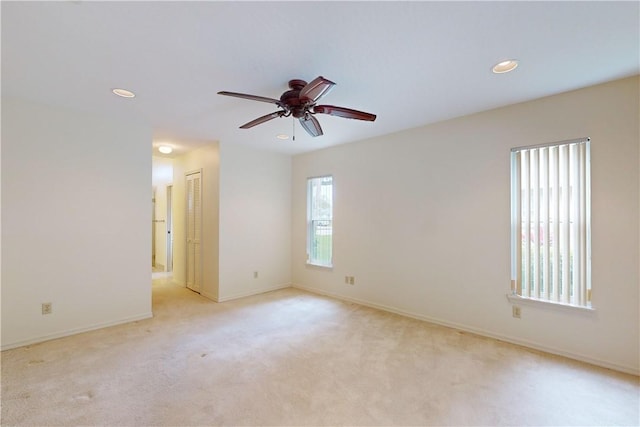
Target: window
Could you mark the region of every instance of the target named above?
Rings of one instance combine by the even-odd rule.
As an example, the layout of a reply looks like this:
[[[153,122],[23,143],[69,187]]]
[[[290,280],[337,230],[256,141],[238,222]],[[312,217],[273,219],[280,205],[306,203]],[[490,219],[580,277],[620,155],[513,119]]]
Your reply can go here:
[[[323,177],[308,178],[307,189],[307,263],[322,266],[332,267],[332,226],[333,204],[333,180],[332,176],[321,176]]]
[[[590,138],[527,147],[511,149],[511,227],[512,231],[511,264],[512,294],[525,298],[581,307],[591,307],[590,198]]]

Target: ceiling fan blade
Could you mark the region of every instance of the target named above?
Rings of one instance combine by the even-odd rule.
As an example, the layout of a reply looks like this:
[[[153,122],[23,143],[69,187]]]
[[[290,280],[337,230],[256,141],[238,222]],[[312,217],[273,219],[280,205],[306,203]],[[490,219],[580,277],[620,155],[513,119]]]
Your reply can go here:
[[[249,122],[239,127],[242,129],[247,129],[276,118],[281,117],[286,114],[285,111],[277,111],[260,117]]]
[[[313,137],[324,135],[322,129],[317,119],[310,114],[306,114],[307,115],[299,119],[300,123],[305,130]]]
[[[310,101],[314,103],[329,92],[335,85],[335,83],[321,76],[320,76],[315,79],[306,85],[302,88],[299,94],[299,98],[304,101]]]
[[[327,114],[333,116],[341,117],[345,118],[361,120],[370,121],[375,121],[377,115],[352,109],[347,108],[328,105],[320,105],[314,107],[313,110],[314,113]]]
[[[272,98],[265,97],[247,94],[232,92],[225,91],[221,91],[217,94],[222,95],[247,99],[275,104],[284,108],[280,100]]]

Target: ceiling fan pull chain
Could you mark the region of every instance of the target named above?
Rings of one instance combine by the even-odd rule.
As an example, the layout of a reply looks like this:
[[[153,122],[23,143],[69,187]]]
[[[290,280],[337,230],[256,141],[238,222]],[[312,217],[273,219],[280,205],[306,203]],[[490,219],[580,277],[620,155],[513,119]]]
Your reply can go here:
[[[295,118],[292,117],[292,141],[295,141]]]

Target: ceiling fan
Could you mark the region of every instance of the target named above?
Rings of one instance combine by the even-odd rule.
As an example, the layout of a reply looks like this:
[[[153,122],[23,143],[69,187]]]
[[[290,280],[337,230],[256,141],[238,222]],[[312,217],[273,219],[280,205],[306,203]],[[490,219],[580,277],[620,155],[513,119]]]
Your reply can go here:
[[[283,93],[279,99],[226,91],[221,91],[217,94],[276,104],[281,110],[259,117],[239,127],[243,129],[247,129],[276,118],[293,116],[298,119],[303,128],[313,137],[322,136],[323,132],[319,122],[313,115],[318,114],[325,114],[340,117],[368,121],[374,121],[377,115],[343,107],[328,105],[316,105],[317,101],[328,93],[336,83],[320,76],[308,83],[303,80],[295,79],[288,82],[289,90]]]

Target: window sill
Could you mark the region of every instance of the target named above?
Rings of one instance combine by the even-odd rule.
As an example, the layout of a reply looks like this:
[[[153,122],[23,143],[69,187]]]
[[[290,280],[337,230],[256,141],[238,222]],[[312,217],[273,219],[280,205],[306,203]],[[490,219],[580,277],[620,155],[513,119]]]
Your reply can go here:
[[[541,307],[550,308],[557,308],[563,310],[573,311],[577,311],[585,313],[593,313],[596,311],[594,307],[578,306],[574,305],[566,304],[543,300],[536,299],[523,297],[518,295],[511,294],[507,294],[506,297],[511,303],[518,304]]]
[[[331,270],[333,269],[333,265],[332,264],[328,265],[322,264],[317,264],[310,262],[307,261],[306,263],[307,267],[315,268],[323,270]]]

